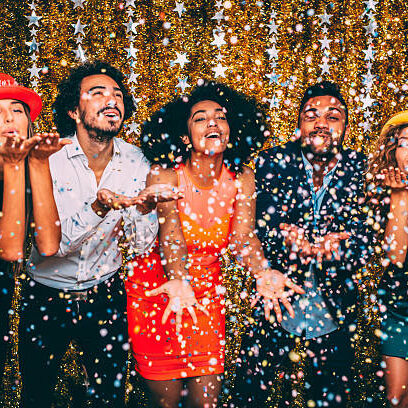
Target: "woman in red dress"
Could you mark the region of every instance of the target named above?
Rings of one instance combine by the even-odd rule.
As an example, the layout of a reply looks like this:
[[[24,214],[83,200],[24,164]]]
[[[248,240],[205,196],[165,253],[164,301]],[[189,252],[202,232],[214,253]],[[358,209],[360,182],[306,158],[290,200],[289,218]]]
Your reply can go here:
[[[261,148],[266,130],[261,112],[254,101],[222,84],[203,82],[187,97],[178,98],[153,115],[143,128],[141,142],[145,154],[155,166],[148,177],[147,185],[170,184],[185,194],[182,199],[158,204],[160,252],[158,246],[149,255],[135,258],[130,264],[127,284],[129,332],[137,370],[146,381],[150,395],[150,407],[177,408],[182,401],[186,407],[216,407],[224,371],[225,327],[224,289],[219,258],[229,246],[241,262],[255,275],[263,275],[268,269],[259,240],[254,233],[255,193],[254,175],[251,169],[243,165],[257,149]]]

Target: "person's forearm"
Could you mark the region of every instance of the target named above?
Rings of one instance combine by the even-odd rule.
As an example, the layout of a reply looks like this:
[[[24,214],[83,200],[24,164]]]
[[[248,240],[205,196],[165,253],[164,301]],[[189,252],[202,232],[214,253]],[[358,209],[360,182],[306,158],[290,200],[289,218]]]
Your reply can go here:
[[[0,219],[0,257],[8,261],[20,260],[23,256],[23,252],[25,229],[25,174],[24,161],[18,164],[4,163],[3,167],[4,177],[3,204],[2,213]]]
[[[248,270],[253,276],[260,272],[264,270],[268,267],[268,262],[265,258],[261,243],[254,232],[249,234],[241,235],[236,234],[231,236],[230,245],[231,249],[237,260],[242,263],[242,265],[248,269]]]
[[[167,229],[166,226],[162,226],[159,231],[159,235],[160,247],[162,252],[163,264],[166,274],[169,279],[176,279],[189,280],[188,266],[189,268],[187,246],[182,232],[177,229]]]
[[[38,250],[41,255],[46,256],[54,255],[58,251],[61,238],[61,229],[59,217],[53,194],[53,189],[48,160],[40,160],[29,158],[29,168],[33,205],[33,214],[35,229],[35,238]]]
[[[408,240],[408,233],[406,232],[408,225],[408,190],[393,190],[390,199],[390,212],[385,230],[384,238],[385,244],[385,249],[392,263],[403,263],[405,260],[407,252]]]

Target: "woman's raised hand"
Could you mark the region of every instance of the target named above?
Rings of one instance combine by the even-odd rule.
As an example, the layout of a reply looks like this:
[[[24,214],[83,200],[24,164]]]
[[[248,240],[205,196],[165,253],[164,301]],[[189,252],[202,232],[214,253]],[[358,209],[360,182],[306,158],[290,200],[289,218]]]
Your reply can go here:
[[[183,310],[186,309],[191,316],[194,324],[197,324],[197,318],[194,307],[201,311],[209,317],[209,314],[205,307],[199,303],[196,298],[193,290],[190,284],[187,280],[179,279],[172,279],[159,287],[146,292],[146,296],[156,296],[162,293],[168,295],[169,301],[162,318],[162,325],[166,322],[171,313],[176,313],[176,331],[180,332],[182,325],[182,320]]]
[[[21,163],[27,156],[30,152],[41,140],[41,136],[35,136],[29,139],[23,138],[16,136],[8,136],[0,142],[0,154],[2,157],[4,163],[17,164]]]
[[[383,169],[380,176],[383,180],[383,184],[389,188],[398,190],[401,189],[408,189],[408,184],[407,175],[397,167],[397,168],[390,167],[389,169]]]
[[[46,132],[44,133],[38,133],[33,137],[38,137],[40,138],[37,144],[33,146],[32,150],[30,152],[30,158],[38,160],[46,160],[50,156],[63,148],[64,146],[72,143],[71,139],[60,139],[59,134],[51,132],[51,133]]]
[[[137,208],[142,214],[146,214],[152,211],[156,207],[157,203],[167,202],[180,199],[184,197],[184,193],[176,187],[170,184],[153,184],[141,191],[137,197],[138,201],[137,204]]]

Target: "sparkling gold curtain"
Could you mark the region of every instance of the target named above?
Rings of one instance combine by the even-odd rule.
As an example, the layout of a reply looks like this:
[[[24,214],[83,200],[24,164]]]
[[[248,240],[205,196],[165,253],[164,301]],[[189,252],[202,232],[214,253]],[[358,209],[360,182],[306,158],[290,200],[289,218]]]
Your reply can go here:
[[[121,134],[126,140],[137,143],[139,125],[154,111],[177,94],[188,93],[199,78],[215,78],[257,98],[269,106],[270,144],[286,139],[293,133],[296,126],[298,104],[304,90],[310,84],[325,78],[338,82],[349,106],[351,132],[347,143],[352,147],[370,152],[381,127],[391,114],[407,108],[408,73],[406,69],[408,52],[408,8],[404,0],[332,0],[267,0],[263,1],[247,0],[186,0],[182,2],[162,0],[48,0],[1,0],[0,71],[11,74],[22,84],[33,87],[43,96],[44,110],[37,124],[38,130],[46,131],[52,128],[52,103],[56,95],[56,86],[72,66],[85,58],[106,60],[127,74],[129,87],[137,103],[137,112]],[[378,326],[373,289],[364,289],[365,303],[361,310],[358,346],[359,388],[352,407],[364,406],[364,399],[378,391],[378,382],[374,381],[378,362],[375,331]],[[371,272],[373,279],[382,271],[373,267]],[[231,268],[233,277],[240,274],[235,268]],[[18,387],[11,398],[15,404]],[[232,279],[231,294],[237,288]],[[240,324],[235,323],[232,334]]]

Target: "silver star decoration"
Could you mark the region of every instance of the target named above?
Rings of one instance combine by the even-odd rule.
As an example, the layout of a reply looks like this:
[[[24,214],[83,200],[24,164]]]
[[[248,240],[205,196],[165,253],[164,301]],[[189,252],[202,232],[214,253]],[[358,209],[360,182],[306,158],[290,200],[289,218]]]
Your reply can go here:
[[[279,108],[280,102],[280,98],[276,97],[276,95],[273,95],[273,97],[269,99],[267,97],[266,101],[269,102],[269,107],[270,109],[275,108]]]
[[[213,20],[217,20],[217,24],[219,24],[221,20],[225,19],[225,17],[223,13],[224,11],[224,9],[220,9],[222,10],[216,12],[216,13],[212,19]]]
[[[27,70],[30,72],[30,77],[34,77],[37,78],[41,77],[39,75],[41,71],[41,68],[38,68],[36,64],[35,62],[32,67]]]
[[[124,26],[125,24],[126,29],[126,33],[133,32],[131,33],[137,34],[136,29],[139,24],[138,22],[134,23],[132,19],[131,17],[127,23],[123,23]]]
[[[36,5],[34,1],[35,0],[31,0],[33,1],[29,4],[30,10],[36,10]]]
[[[30,83],[33,88],[36,88],[38,85],[38,81],[35,77],[35,79],[33,79]],[[39,95],[41,95],[40,93]]]
[[[275,83],[277,84],[281,75],[280,74],[276,74],[274,70],[272,73],[264,75],[269,79],[269,84]]]
[[[34,27],[32,27],[30,31],[31,36],[35,37],[37,34],[38,30]]]
[[[362,127],[364,132],[367,132],[371,130],[371,126],[372,126],[370,122],[367,120],[364,122],[359,124],[360,126],[361,127]]]
[[[135,8],[136,7],[135,4],[135,0],[126,0],[126,2],[125,6],[128,7],[130,6]]]
[[[74,35],[79,34],[83,34],[81,35],[85,36],[84,29],[84,28],[88,26],[84,24],[81,24],[80,19],[78,19],[76,24],[71,24],[72,28],[73,26],[75,30]]]
[[[225,34],[224,32],[221,32],[218,34],[214,32],[213,34],[214,40],[211,44],[211,45],[215,45],[219,48],[226,44],[226,41],[224,40]]]
[[[375,101],[375,99],[372,99],[370,95],[371,94],[367,94],[364,98],[361,99],[361,101],[363,104],[363,110],[372,106]]]
[[[272,20],[269,25],[268,23],[267,26],[269,29],[269,34],[277,34],[278,26],[274,20]]]
[[[321,18],[321,23],[320,23],[321,25],[326,24],[330,25],[330,18],[334,15],[328,14],[327,13],[326,9],[324,13],[325,14],[319,15],[320,20]]]
[[[34,54],[36,53],[30,55],[30,59],[33,61],[37,61],[39,57],[38,54]]]
[[[221,63],[218,63],[216,67],[212,68],[213,72],[214,70],[214,78],[216,78],[220,76],[224,78],[226,77],[225,73],[228,69],[228,67],[224,67]]]
[[[140,133],[140,125],[138,123],[134,122],[133,122],[129,124],[126,133],[128,135],[133,133],[138,134]]]
[[[375,35],[376,30],[378,27],[378,25],[376,21],[374,20],[370,20],[368,24],[369,25],[364,26],[367,35]]]
[[[138,97],[136,97],[133,95],[132,94],[132,98],[135,106],[137,108],[138,105],[141,100],[142,102],[142,98]],[[132,92],[134,93],[135,92],[135,88],[133,86],[132,88]]]
[[[321,65],[320,63],[319,66],[322,70],[322,75],[325,74],[329,74],[330,66],[326,58]]]
[[[34,10],[31,15],[32,16],[26,16],[26,17],[29,21],[28,26],[34,25],[38,27],[39,27],[39,21],[42,17],[43,16],[38,16],[34,13],[36,12]]]
[[[80,44],[79,44],[76,50],[74,50],[75,57],[82,62],[88,61],[84,50]]]
[[[218,9],[222,7],[223,7],[223,1],[221,0],[217,0],[215,6],[216,4],[216,6]]]
[[[224,56],[219,52],[216,57],[217,62],[218,61],[220,61],[224,60]]]
[[[374,60],[374,56],[375,52],[374,48],[370,45],[371,46],[368,46],[367,50],[363,50],[363,52],[365,55],[364,60]]]
[[[373,80],[374,82],[375,77],[371,72],[370,70],[367,74],[362,75],[363,79],[363,83],[367,88],[371,89],[373,85]]]
[[[129,17],[133,17],[135,12],[132,8],[128,8],[126,11],[127,16]]]
[[[178,85],[177,83],[176,88],[180,88],[181,91],[184,95],[186,87],[187,88],[192,86],[187,83],[188,77],[184,78],[180,78],[179,76],[178,81]]]
[[[266,50],[269,56],[269,59],[277,59],[278,57],[278,51],[274,44],[272,47]]]
[[[83,9],[84,9],[84,3],[87,1],[85,0],[71,0],[74,4],[74,8],[75,10],[78,6],[79,7]]]
[[[326,49],[330,49],[330,42],[333,40],[329,40],[326,36],[321,40],[322,39],[317,40],[321,43],[321,48],[322,50]]]
[[[125,48],[125,51],[127,51],[127,59],[132,58],[137,59],[137,55],[136,54],[138,50],[139,49],[134,48],[133,43],[130,43],[130,47],[129,48]]]
[[[29,48],[29,52],[31,53],[39,50],[39,46],[41,43],[36,41],[36,38],[34,37],[31,42],[25,42],[25,43]]]
[[[364,1],[364,3],[365,3],[368,10],[372,10],[374,11],[376,10],[376,6],[378,3],[378,1],[372,0],[367,0],[369,1]]]
[[[177,12],[179,17],[181,18],[184,11],[185,12],[186,10],[184,6],[184,2],[179,2],[175,1],[176,7],[172,10]]]
[[[78,35],[76,39],[76,43],[78,44],[82,44],[83,38],[81,35]]]
[[[176,52],[177,57],[176,59],[171,61],[170,64],[171,67],[177,64],[181,65],[180,66],[180,68],[184,68],[184,66],[185,64],[190,62],[187,57],[187,53],[182,53]]]
[[[128,83],[137,83],[137,79],[140,75],[141,74],[137,74],[133,71],[131,71],[128,81]]]
[[[325,33],[325,36],[328,32],[328,27],[325,25],[324,25],[321,30],[324,35]]]
[[[270,15],[270,20],[276,19],[277,17],[277,12],[273,10]]]

